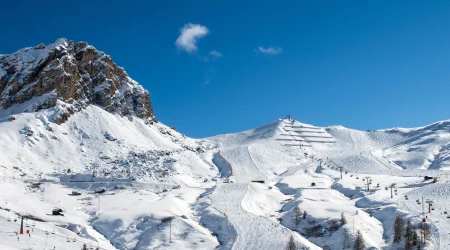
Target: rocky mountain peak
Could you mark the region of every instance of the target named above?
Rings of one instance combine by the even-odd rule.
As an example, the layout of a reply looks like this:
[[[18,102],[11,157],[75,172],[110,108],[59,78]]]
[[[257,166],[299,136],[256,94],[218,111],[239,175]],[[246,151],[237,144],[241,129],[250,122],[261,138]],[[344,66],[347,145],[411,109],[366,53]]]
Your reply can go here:
[[[59,123],[65,122],[71,114],[91,104],[98,105],[109,112],[131,117],[135,116],[145,119],[154,117],[149,94],[143,87],[129,77],[125,70],[114,63],[109,55],[84,42],[75,43],[62,38],[47,46],[43,44],[33,47],[25,48],[9,55],[0,55],[0,109],[9,109],[15,104],[21,104],[26,102],[32,111],[51,108],[57,106],[59,114],[55,116],[54,122]]]

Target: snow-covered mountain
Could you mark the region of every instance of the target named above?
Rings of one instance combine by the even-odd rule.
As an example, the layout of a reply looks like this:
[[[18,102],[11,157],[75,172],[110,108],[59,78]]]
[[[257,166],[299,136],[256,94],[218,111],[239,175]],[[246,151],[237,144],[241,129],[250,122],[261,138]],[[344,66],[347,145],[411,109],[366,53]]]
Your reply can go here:
[[[52,107],[58,107],[56,114],[52,119],[59,124],[67,120],[70,115],[91,104],[99,105],[109,112],[125,115],[134,115],[141,118],[153,118],[153,113],[148,92],[128,76],[124,69],[113,63],[111,57],[84,42],[75,43],[64,39],[59,39],[54,43],[47,46],[41,44],[35,47],[26,48],[9,55],[0,55],[0,106],[4,109],[8,109],[14,104],[28,104],[18,112],[35,111]]]
[[[284,249],[292,236],[299,249],[341,249],[347,234],[351,245],[359,229],[369,249],[397,249],[403,247],[403,242],[392,244],[394,218],[399,215],[417,225],[424,218],[422,197],[433,200],[435,209],[425,218],[432,230],[431,238],[424,247],[428,249],[446,249],[450,242],[447,210],[449,203],[449,184],[450,122],[446,121],[419,128],[408,129],[400,128],[372,131],[360,131],[337,126],[319,127],[286,118],[248,131],[193,140],[154,119],[148,91],[127,76],[124,70],[113,63],[110,57],[83,42],[75,43],[60,38],[56,43],[24,49],[10,55],[0,55],[0,172],[4,174],[0,184],[0,249],[82,249],[83,244],[94,249],[274,249]],[[24,230],[30,230],[29,235],[19,235],[20,217],[25,217]],[[51,215],[54,208],[62,208],[64,216]],[[425,175],[437,177],[440,182],[422,179]],[[341,225],[342,214],[347,218],[347,224]]]

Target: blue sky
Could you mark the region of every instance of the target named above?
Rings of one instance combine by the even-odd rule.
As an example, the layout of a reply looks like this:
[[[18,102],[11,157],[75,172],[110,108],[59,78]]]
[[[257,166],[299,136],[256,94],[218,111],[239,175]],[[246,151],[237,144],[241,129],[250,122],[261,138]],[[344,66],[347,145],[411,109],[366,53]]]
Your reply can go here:
[[[358,129],[377,129],[397,126],[412,127],[450,118],[450,1],[206,1],[168,1],[91,1],[87,3],[64,1],[7,1],[2,4],[0,54],[12,53],[18,49],[43,43],[51,43],[61,37],[76,41],[86,41],[110,55],[117,64],[125,68],[129,75],[149,90],[157,118],[169,126],[174,126],[181,132],[193,137],[200,137],[245,130],[265,124],[290,114],[297,120],[317,125],[341,125]],[[185,27],[184,38],[176,42]]]

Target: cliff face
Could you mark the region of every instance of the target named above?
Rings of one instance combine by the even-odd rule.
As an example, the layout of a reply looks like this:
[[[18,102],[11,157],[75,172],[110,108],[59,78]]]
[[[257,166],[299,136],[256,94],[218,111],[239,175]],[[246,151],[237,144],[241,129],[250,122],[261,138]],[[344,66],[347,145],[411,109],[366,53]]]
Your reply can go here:
[[[134,116],[145,119],[154,117],[149,94],[143,87],[129,77],[123,68],[119,67],[112,61],[111,57],[84,42],[74,43],[65,39],[59,39],[53,44],[46,46],[42,44],[32,48],[26,48],[9,55],[0,55],[0,109],[7,109],[16,104],[30,102],[31,112],[58,106],[59,113],[54,120],[57,124],[65,122],[71,114],[91,104],[99,105],[109,112],[124,115]]]

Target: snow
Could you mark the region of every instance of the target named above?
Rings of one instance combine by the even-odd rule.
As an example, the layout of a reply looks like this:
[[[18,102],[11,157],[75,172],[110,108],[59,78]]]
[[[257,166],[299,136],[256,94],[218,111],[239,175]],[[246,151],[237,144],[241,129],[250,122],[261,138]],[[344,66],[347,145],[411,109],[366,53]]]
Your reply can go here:
[[[426,216],[434,234],[425,249],[445,249],[450,244],[449,225],[446,210],[449,206],[449,174],[450,122],[445,121],[414,129],[401,128],[372,131],[359,131],[338,126],[322,128],[296,121],[282,119],[252,130],[202,139],[191,139],[160,123],[150,124],[136,117],[125,117],[107,112],[98,106],[90,105],[74,113],[67,122],[59,125],[53,123],[52,118],[65,104],[61,102],[56,107],[35,112],[33,108],[42,96],[0,111],[0,173],[6,174],[0,181],[0,249],[42,249],[47,243],[47,249],[81,249],[83,244],[108,249],[283,249],[292,235],[298,247],[342,249],[343,233],[348,232],[352,241],[357,231],[361,231],[368,248],[379,249],[397,249],[400,245],[392,244],[393,222],[396,216],[400,215],[416,224]],[[31,235],[17,235],[19,227],[18,215],[35,217],[40,221],[28,219],[26,228],[32,229]],[[434,201],[434,210],[424,216],[421,205],[415,202],[423,197]],[[292,221],[295,206],[309,215],[297,225]],[[64,216],[51,216],[52,208],[62,208]],[[439,177],[440,182],[424,181],[424,175]],[[310,234],[311,227],[318,227],[320,236]],[[345,216],[348,223],[340,226],[341,213]],[[105,188],[105,193],[94,193],[97,188]],[[395,183],[392,199],[389,187]],[[368,176],[372,185],[367,191]],[[71,195],[74,190],[82,195]]]

